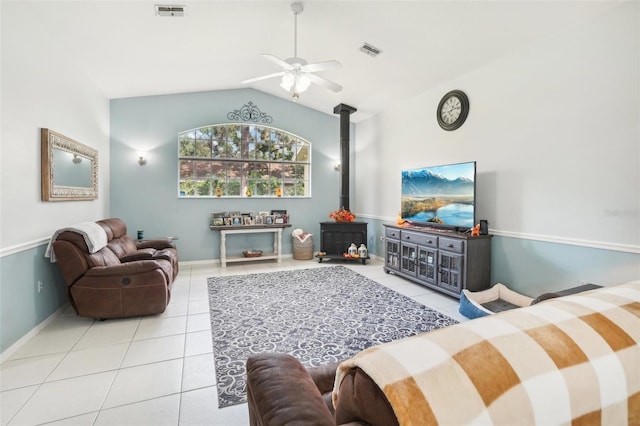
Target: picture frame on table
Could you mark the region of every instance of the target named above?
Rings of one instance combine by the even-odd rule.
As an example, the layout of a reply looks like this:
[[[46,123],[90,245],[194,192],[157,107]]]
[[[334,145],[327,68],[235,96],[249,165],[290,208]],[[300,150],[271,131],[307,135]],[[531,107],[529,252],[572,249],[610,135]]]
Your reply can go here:
[[[264,224],[267,225],[272,225],[274,222],[274,216],[270,215],[266,215],[264,218]]]
[[[225,214],[220,212],[214,212],[210,214],[211,219],[210,220],[211,225],[213,226],[217,226],[224,225],[224,218]],[[221,222],[220,218],[221,219],[223,220]]]
[[[248,226],[253,225],[253,219],[248,215],[244,215],[242,216],[243,220],[243,223],[241,223],[245,226]]]
[[[242,217],[242,216],[237,215],[239,216],[232,216],[231,219],[232,219],[231,221],[233,226],[240,226],[243,224]]]
[[[255,218],[255,224],[258,225],[263,225],[264,223],[264,216],[262,215],[257,215]]]
[[[288,217],[287,210],[271,210],[271,215],[275,216],[274,217],[274,223],[279,224],[284,224],[288,223]]]

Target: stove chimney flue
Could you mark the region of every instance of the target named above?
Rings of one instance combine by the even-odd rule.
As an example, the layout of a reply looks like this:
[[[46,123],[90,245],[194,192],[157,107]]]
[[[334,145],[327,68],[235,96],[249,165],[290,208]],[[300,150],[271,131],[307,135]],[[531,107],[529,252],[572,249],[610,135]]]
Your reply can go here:
[[[350,172],[349,164],[350,152],[350,114],[357,111],[356,108],[343,104],[339,104],[333,109],[334,114],[340,114],[340,154],[341,176],[339,207],[350,211],[349,202],[350,194],[349,196]]]

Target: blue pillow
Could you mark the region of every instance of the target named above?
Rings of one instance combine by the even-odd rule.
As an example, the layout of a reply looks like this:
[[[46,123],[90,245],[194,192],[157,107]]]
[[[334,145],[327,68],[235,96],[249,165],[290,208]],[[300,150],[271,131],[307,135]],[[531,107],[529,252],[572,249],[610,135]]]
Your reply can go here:
[[[465,291],[462,291],[460,295],[459,313],[470,319],[479,318],[490,314],[484,310],[480,308],[466,296]]]

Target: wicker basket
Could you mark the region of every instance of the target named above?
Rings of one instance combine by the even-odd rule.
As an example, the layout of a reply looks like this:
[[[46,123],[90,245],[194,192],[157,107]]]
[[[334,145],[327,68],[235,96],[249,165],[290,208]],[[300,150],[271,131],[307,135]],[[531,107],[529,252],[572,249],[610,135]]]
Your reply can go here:
[[[306,240],[302,243],[296,236],[292,237],[293,243],[293,258],[297,260],[309,260],[313,258],[313,249],[314,245],[312,236],[308,236]]]
[[[248,258],[258,257],[262,256],[263,252],[260,250],[253,250],[249,251],[243,251],[244,258],[245,257],[250,257]]]

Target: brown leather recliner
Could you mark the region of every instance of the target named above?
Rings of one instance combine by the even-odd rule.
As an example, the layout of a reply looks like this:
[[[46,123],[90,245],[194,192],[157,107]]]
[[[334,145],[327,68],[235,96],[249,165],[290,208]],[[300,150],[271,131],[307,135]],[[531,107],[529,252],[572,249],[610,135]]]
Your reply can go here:
[[[90,252],[82,235],[71,231],[65,231],[59,234],[53,244],[53,249],[68,290],[68,299],[79,316],[101,319],[129,317],[163,313],[170,300],[171,288],[178,271],[178,255],[174,244],[169,239],[134,241],[127,234],[126,224],[120,219],[112,218],[96,222],[105,230],[108,242],[106,246],[94,253]]]
[[[380,388],[361,369],[352,369],[340,384],[340,397],[335,409],[331,400],[338,363],[323,366],[306,368],[292,355],[280,353],[260,353],[249,357],[246,364],[247,372],[247,394],[250,426],[274,426],[297,425],[314,426],[357,425],[390,426],[399,425],[394,412]]]

